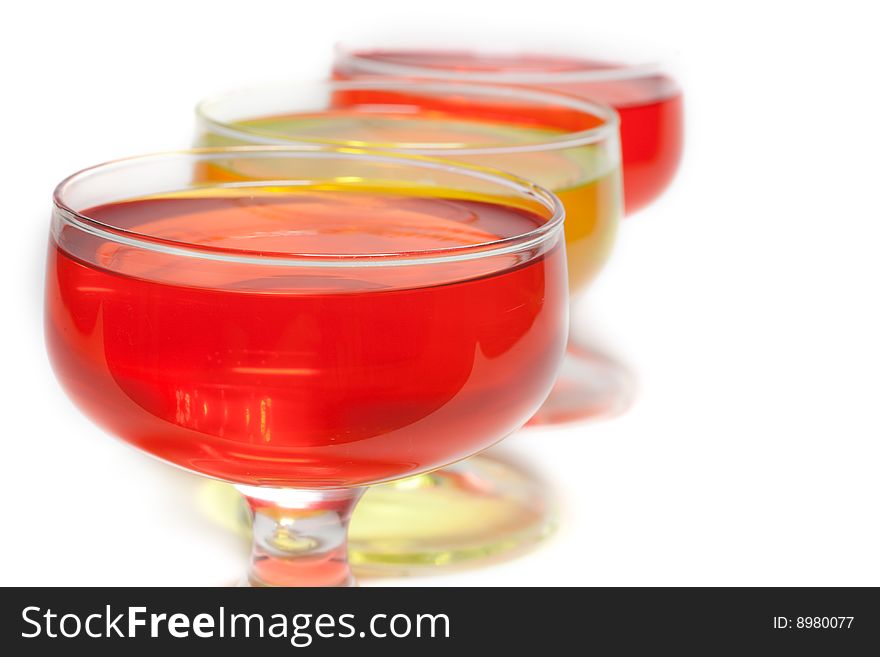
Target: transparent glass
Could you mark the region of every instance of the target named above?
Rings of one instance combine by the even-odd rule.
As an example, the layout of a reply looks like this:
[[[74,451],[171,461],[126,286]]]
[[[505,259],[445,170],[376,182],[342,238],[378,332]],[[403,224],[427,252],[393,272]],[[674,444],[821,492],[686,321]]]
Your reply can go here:
[[[550,390],[566,347],[568,312],[562,205],[551,193],[512,176],[420,158],[303,148],[252,147],[187,151],[134,158],[89,168],[63,181],[55,191],[47,272],[45,329],[48,352],[57,377],[71,398],[98,425],[146,453],[184,469],[236,485],[248,504],[253,522],[253,549],[247,581],[250,585],[333,586],[353,583],[345,545],[349,518],[365,486],[426,472],[470,456],[516,430],[536,411]],[[513,371],[529,375],[511,386]]]
[[[684,134],[684,105],[682,91],[666,65],[633,57],[633,53],[594,50],[600,54],[572,55],[584,48],[542,43],[515,50],[488,46],[432,44],[430,37],[418,43],[338,45],[332,75],[341,80],[385,79],[421,79],[512,86],[562,93],[612,106],[619,114],[625,213],[630,216],[654,202],[672,182],[682,157]],[[632,373],[610,356],[595,348],[584,331],[573,325],[569,355],[554,394],[532,422],[540,425],[614,416],[625,411],[631,403],[635,385]],[[528,114],[531,110],[524,106],[520,111]]]
[[[617,113],[608,107],[558,94],[478,84],[387,80],[347,81],[273,85],[234,92],[201,102],[197,110],[199,121],[198,146],[225,146],[243,144],[308,144],[324,147],[353,147],[378,151],[439,157],[457,162],[508,171],[551,190],[562,202],[566,210],[565,232],[571,295],[583,292],[605,264],[611,249],[622,209]],[[566,421],[601,414],[625,405],[631,390],[614,384],[619,381],[612,362],[593,358],[586,368],[571,355],[558,386],[534,421]]]
[[[656,62],[629,63],[607,56],[578,56],[546,49],[519,51],[480,48],[415,46],[386,47],[366,45],[342,46],[337,47],[333,74],[337,79],[412,78],[520,86],[563,93],[609,105],[619,112],[626,214],[631,214],[652,203],[671,183],[680,162],[683,148],[683,98],[681,89],[666,67]]]
[[[199,104],[197,145],[288,144],[349,148],[442,158],[461,163],[504,170],[533,181],[555,193],[566,208],[565,235],[571,295],[585,291],[607,260],[622,210],[618,116],[610,107],[555,93],[480,84],[390,80],[359,80],[279,84],[231,92]],[[480,455],[451,469],[368,494],[352,528],[352,558],[365,569],[399,572],[505,553],[544,538],[555,522],[544,488],[527,473],[503,460]],[[584,358],[583,349],[570,349],[558,383],[531,422],[554,422],[594,416],[624,407],[629,398],[629,379],[620,375],[615,362],[600,358]],[[511,386],[525,375],[514,373]]]

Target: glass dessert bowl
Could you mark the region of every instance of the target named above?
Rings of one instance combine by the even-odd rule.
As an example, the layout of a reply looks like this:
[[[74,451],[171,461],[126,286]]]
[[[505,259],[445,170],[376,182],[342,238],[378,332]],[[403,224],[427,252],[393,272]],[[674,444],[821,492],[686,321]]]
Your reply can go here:
[[[253,551],[247,581],[253,585],[347,585],[353,582],[347,558],[346,537],[349,515],[367,485],[418,475],[465,458],[497,442],[527,422],[549,393],[566,347],[568,304],[562,207],[551,193],[511,176],[429,160],[344,151],[259,147],[186,151],[120,160],[82,171],[61,183],[55,192],[46,283],[45,337],[53,369],[70,398],[99,426],[146,453],[187,470],[235,485],[247,501],[253,518]],[[511,385],[513,373],[528,374]]]

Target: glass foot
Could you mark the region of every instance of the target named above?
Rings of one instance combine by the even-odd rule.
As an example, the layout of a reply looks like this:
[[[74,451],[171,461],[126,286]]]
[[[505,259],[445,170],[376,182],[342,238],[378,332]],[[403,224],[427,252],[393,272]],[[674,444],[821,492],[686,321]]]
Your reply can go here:
[[[524,470],[498,458],[483,454],[431,473],[369,488],[358,505],[349,527],[349,562],[358,576],[386,576],[429,573],[433,570],[479,565],[520,554],[550,535],[555,527],[555,516],[544,486]],[[247,539],[251,535],[250,515],[235,489],[219,482],[210,481],[204,484],[199,493],[199,507],[208,518]]]
[[[567,353],[558,377],[549,397],[527,425],[534,426],[569,423],[583,420],[608,418],[624,413],[632,403],[635,390],[634,376],[626,367],[609,357],[590,348],[570,343]]]
[[[359,575],[423,574],[438,567],[470,566],[519,554],[548,536],[555,527],[555,518],[544,487],[530,475],[505,461],[482,454],[434,472],[370,488],[352,520],[349,535],[349,560]]]

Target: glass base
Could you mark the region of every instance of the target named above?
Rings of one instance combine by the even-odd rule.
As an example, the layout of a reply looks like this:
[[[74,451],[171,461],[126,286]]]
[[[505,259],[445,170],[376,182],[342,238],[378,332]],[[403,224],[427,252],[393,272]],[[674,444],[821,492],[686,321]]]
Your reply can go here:
[[[634,377],[628,369],[608,356],[586,347],[570,343],[559,376],[548,398],[533,418],[529,421],[528,426],[542,426],[613,417],[624,413],[631,405],[635,390]]]
[[[236,582],[232,587],[237,588],[266,588],[268,586],[253,582],[246,574]],[[334,586],[336,588],[354,588],[358,587],[358,584],[354,577],[348,577],[345,581]]]
[[[555,518],[544,487],[531,476],[515,466],[484,453],[435,472],[369,488],[351,522],[349,534],[349,560],[359,575],[381,575],[424,574],[439,567],[471,566],[520,554],[552,533],[555,526]]]
[[[556,526],[554,513],[544,486],[521,468],[487,454],[482,454],[437,471],[369,488],[358,505],[349,527],[349,562],[359,577],[420,574],[485,564],[521,554],[551,534]],[[235,488],[215,481],[206,481],[200,490],[199,507],[209,519],[249,540],[251,517]]]

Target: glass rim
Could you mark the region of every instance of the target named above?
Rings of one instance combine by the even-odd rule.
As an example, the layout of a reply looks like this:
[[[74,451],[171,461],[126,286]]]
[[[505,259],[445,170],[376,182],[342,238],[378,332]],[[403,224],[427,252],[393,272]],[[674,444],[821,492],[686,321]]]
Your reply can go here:
[[[301,267],[362,267],[420,265],[463,261],[514,253],[534,247],[559,234],[564,224],[565,212],[561,201],[550,191],[525,179],[493,169],[426,157],[379,153],[350,149],[307,148],[300,146],[234,146],[184,149],[121,158],[88,167],[66,177],[55,188],[53,194],[53,210],[67,225],[108,241],[169,255],[240,264]],[[84,183],[93,175],[148,162],[185,158],[197,162],[225,159],[235,156],[260,158],[351,159],[409,166],[456,173],[499,185],[539,204],[551,214],[546,221],[530,231],[485,242],[440,248],[379,253],[255,253],[202,245],[165,239],[113,226],[88,216],[85,211],[76,210],[64,199],[70,186]],[[233,188],[286,184],[302,184],[302,181],[267,179],[236,182],[217,182],[216,187]]]
[[[384,79],[330,80],[276,83],[234,90],[204,99],[197,104],[195,110],[197,118],[218,134],[255,143],[272,145],[295,144],[311,144],[335,148],[356,148],[376,151],[433,157],[451,157],[466,155],[494,155],[564,149],[601,142],[616,135],[619,127],[619,114],[611,106],[562,93],[496,84],[487,85],[473,81],[430,80],[385,78]],[[601,120],[601,124],[588,129],[563,132],[557,135],[520,144],[484,146],[411,146],[382,142],[371,143],[358,140],[343,140],[293,135],[289,137],[265,131],[245,129],[212,116],[209,107],[243,95],[285,89],[296,89],[309,86],[321,86],[340,91],[363,89],[372,90],[430,90],[449,93],[464,93],[534,101],[571,109]]]
[[[339,42],[334,45],[335,63],[357,62],[358,72],[377,75],[398,76],[408,78],[440,79],[456,81],[525,84],[540,84],[621,81],[664,74],[664,67],[661,61],[650,61],[637,64],[624,64],[606,69],[574,69],[562,71],[515,71],[509,70],[487,71],[462,71],[408,64],[380,61],[358,54],[358,47]],[[472,48],[467,51],[478,54],[490,54],[494,51]],[[452,52],[437,48],[425,48],[423,52],[432,53]],[[409,48],[389,48],[388,52],[409,52]],[[497,51],[501,54],[513,54],[512,51]]]

